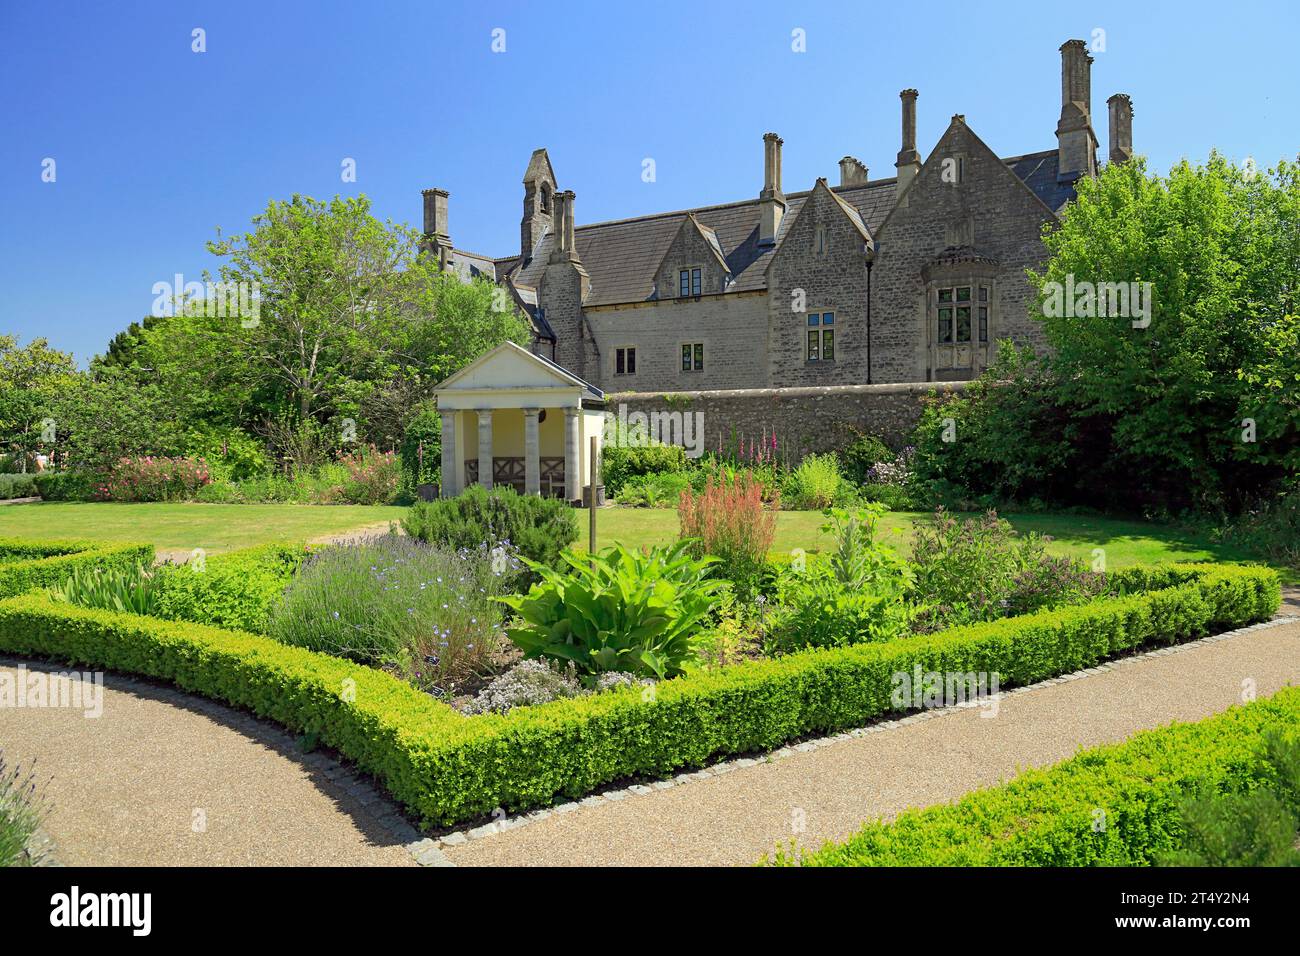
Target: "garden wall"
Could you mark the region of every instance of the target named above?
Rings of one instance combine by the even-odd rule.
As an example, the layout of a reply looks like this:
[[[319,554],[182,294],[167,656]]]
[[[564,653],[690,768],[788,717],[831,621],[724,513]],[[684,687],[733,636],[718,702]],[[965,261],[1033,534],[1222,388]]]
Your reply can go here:
[[[644,414],[670,412],[703,414],[704,450],[729,449],[742,437],[746,442],[776,433],[780,454],[797,460],[807,454],[842,449],[861,431],[880,437],[896,451],[905,444],[926,402],[961,393],[968,383],[920,383],[691,391],[660,393],[621,392],[607,395],[609,413],[621,418],[639,412]]]

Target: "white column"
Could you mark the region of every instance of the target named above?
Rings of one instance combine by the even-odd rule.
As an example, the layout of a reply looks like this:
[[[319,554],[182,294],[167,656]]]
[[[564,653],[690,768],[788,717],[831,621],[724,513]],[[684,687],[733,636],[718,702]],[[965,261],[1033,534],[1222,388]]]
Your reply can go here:
[[[441,472],[440,495],[444,497],[453,497],[460,488],[460,465],[458,451],[456,444],[456,411],[440,411],[441,429]]]
[[[564,409],[565,415],[565,463],[566,497],[570,502],[581,497],[580,456],[580,429],[581,413],[579,408],[568,407]]]
[[[525,494],[540,494],[539,427],[539,408],[523,408],[525,428],[524,441],[525,475]]]
[[[485,488],[489,489],[493,488],[492,471],[493,452],[492,441],[492,417],[493,413],[491,409],[481,409],[477,411],[478,421],[478,443],[479,483]]]

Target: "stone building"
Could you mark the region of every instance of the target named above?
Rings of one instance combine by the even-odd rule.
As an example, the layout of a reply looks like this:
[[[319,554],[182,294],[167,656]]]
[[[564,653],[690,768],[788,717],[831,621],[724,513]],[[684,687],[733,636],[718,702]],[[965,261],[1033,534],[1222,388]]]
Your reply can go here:
[[[781,171],[782,138],[771,132],[763,137],[763,185],[755,199],[589,225],[576,226],[575,193],[561,188],[545,149],[534,151],[525,174],[519,254],[495,259],[454,249],[448,234],[447,192],[425,190],[425,246],[462,275],[483,275],[506,286],[534,323],[534,350],[608,392],[663,392],[834,386],[967,380],[979,374],[1000,338],[1041,345],[1040,331],[1026,316],[1031,289],[1024,270],[1044,261],[1041,231],[1073,197],[1076,180],[1096,174],[1098,143],[1091,116],[1090,55],[1081,39],[1061,46],[1062,101],[1055,148],[1011,157],[998,157],[958,114],[924,160],[916,144],[917,90],[901,92],[901,138],[894,177],[877,180],[851,155],[841,159],[838,185],[820,179],[806,192],[785,192]],[[1122,162],[1132,154],[1132,105],[1127,94],[1109,98],[1110,162]]]

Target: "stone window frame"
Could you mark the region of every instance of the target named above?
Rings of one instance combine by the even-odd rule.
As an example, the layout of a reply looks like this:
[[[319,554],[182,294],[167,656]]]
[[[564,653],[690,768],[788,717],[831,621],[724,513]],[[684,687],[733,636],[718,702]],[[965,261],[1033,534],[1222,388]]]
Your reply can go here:
[[[678,371],[683,374],[695,374],[704,372],[706,365],[705,357],[707,340],[679,340],[678,345]],[[691,348],[691,368],[683,367],[683,349]]]
[[[932,363],[935,349],[948,346],[938,341],[938,291],[942,289],[969,286],[971,290],[971,339],[968,345],[973,349],[972,373],[977,374],[988,365],[979,363],[979,349],[990,349],[997,340],[1000,267],[995,261],[983,256],[976,255],[953,261],[929,264],[922,269],[923,295],[923,340],[925,344],[925,369],[927,381],[933,380],[935,369]],[[986,339],[980,337],[980,308],[986,309],[985,326]],[[980,288],[987,289],[987,301],[980,301]],[[956,318],[954,313],[954,338]],[[993,357],[990,351],[987,361]]]
[[[614,347],[611,351],[613,365],[612,374],[621,377],[629,377],[637,375],[637,345],[622,345]],[[619,360],[623,360],[624,369],[619,371]],[[630,358],[630,363],[626,360]]]
[[[813,309],[800,314],[805,318],[801,333],[805,365],[835,364],[837,352],[836,330],[838,326],[835,309]],[[815,334],[817,343],[816,356],[812,356],[813,350],[810,344]],[[829,341],[831,357],[826,357],[826,345]],[[826,321],[826,316],[830,316],[830,322]]]
[[[830,256],[833,248],[833,244],[831,232],[826,224],[822,223],[817,225],[814,229],[813,254],[822,257]]]
[[[697,298],[703,294],[703,286],[704,270],[702,265],[688,264],[678,267],[678,298]],[[684,279],[688,291],[683,291]]]

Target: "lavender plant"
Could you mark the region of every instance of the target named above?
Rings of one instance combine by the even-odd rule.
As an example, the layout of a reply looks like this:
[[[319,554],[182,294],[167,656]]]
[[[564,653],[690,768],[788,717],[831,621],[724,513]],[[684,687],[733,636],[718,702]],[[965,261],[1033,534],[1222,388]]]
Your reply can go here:
[[[33,770],[7,764],[3,752],[0,750],[0,867],[29,865],[38,861],[31,856],[28,845],[47,807],[38,792],[37,781]]]
[[[270,613],[267,634],[283,642],[391,669],[418,686],[436,692],[450,692],[457,683],[481,670],[501,642],[504,608],[495,599],[503,595],[519,571],[519,562],[502,548],[452,549],[430,545],[391,533],[359,543],[330,548],[310,557]]]

